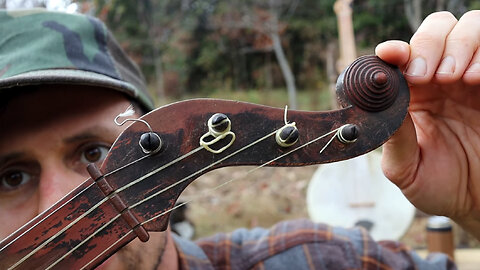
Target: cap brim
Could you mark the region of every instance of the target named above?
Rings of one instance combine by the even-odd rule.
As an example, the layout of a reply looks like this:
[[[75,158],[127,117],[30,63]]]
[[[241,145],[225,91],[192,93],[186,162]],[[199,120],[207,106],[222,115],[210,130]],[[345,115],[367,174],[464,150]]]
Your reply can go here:
[[[32,71],[20,74],[3,79],[0,79],[0,92],[5,90],[7,88],[19,87],[24,86],[46,84],[67,84],[91,86],[110,88],[124,93],[134,99],[141,101],[141,105],[145,106],[145,108],[149,109],[153,108],[153,105],[147,97],[140,95],[138,90],[132,85],[123,81],[112,78],[108,76],[92,72],[82,70],[66,69],[48,69],[46,70]]]

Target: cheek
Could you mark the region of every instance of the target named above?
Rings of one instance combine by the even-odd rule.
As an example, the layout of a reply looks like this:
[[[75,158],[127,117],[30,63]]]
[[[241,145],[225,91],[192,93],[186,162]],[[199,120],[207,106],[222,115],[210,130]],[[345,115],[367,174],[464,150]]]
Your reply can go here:
[[[36,192],[34,195],[29,197],[29,199],[23,202],[19,203],[5,203],[4,201],[0,201],[0,216],[3,218],[0,218],[0,240],[6,237],[22,226],[37,215],[38,203],[38,195]]]
[[[138,239],[136,239],[121,249],[115,256],[115,263],[118,263],[112,269],[156,269],[156,268],[163,258],[163,253],[165,252],[167,235],[166,232],[150,232],[150,239],[146,242],[142,242]]]

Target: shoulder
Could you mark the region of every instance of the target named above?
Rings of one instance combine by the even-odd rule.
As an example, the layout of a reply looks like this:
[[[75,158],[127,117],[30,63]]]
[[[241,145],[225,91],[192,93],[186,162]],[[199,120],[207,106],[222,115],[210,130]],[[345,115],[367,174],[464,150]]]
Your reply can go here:
[[[199,246],[216,269],[366,269],[375,269],[379,268],[398,269],[447,269],[448,260],[444,256],[437,257],[435,263],[422,260],[405,246],[396,242],[376,242],[371,239],[366,231],[362,229],[346,229],[314,223],[307,220],[297,220],[278,223],[270,229],[257,228],[253,229],[240,229],[228,234],[220,234],[198,240],[195,244]]]

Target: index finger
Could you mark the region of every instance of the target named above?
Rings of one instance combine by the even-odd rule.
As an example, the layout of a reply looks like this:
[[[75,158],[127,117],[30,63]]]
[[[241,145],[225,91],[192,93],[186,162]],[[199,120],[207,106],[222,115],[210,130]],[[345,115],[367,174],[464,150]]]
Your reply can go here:
[[[417,84],[425,84],[431,81],[436,71],[444,52],[446,41],[449,34],[456,24],[457,20],[450,12],[437,12],[428,16],[422,23],[416,32],[412,37],[410,43],[410,47],[411,51],[408,66],[405,72],[405,76],[410,83]]]

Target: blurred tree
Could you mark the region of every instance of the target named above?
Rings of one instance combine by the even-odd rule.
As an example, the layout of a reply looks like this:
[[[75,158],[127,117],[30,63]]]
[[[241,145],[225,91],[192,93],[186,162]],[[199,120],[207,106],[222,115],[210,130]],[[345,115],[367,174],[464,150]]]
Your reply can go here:
[[[94,0],[95,14],[107,23],[121,44],[134,59],[138,63],[142,66],[144,73],[149,75],[149,80],[154,82],[156,89],[155,95],[161,98],[164,96],[163,85],[163,74],[158,53],[159,44],[156,43],[158,39],[164,39],[167,31],[163,32],[164,28],[152,27],[155,18],[152,13],[156,11],[152,3],[148,0],[135,1],[119,0],[110,1],[108,0]]]
[[[393,39],[408,40],[412,33],[407,19],[405,15],[404,0],[393,0],[389,1],[377,0],[355,0],[353,3],[353,20],[357,46],[359,50],[371,47],[387,39]]]
[[[297,109],[297,95],[296,91],[295,78],[293,74],[288,61],[286,58],[280,37],[281,31],[281,27],[280,18],[281,10],[287,5],[281,0],[268,0],[268,9],[270,13],[269,19],[265,22],[263,28],[266,34],[269,35],[272,41],[272,47],[283,74],[287,87],[288,94],[289,100],[289,104],[292,109]],[[294,1],[289,1],[287,8],[293,13],[298,5],[298,0]]]
[[[84,7],[89,6],[90,12],[98,16],[108,24],[121,44],[141,67],[157,96],[179,96],[187,92],[201,92],[205,94],[218,89],[269,89],[287,86],[291,89],[317,89],[328,89],[327,78],[333,78],[338,74],[330,67],[335,64],[338,54],[337,23],[333,7],[335,0],[293,0],[230,0],[226,1],[210,0],[76,0],[83,3],[81,11],[87,11]],[[426,15],[436,10],[448,9],[458,17],[468,8],[480,8],[477,0],[390,0],[353,0],[353,23],[357,48],[361,54],[371,53],[374,45],[387,39],[399,39],[408,41],[414,30]]]
[[[408,20],[410,27],[413,33],[419,27],[425,16],[434,11],[443,11],[447,10],[454,14],[455,16],[459,17],[468,10],[466,4],[466,0],[429,0],[425,1],[415,0],[404,0],[405,15]]]
[[[443,11],[447,10],[454,14],[457,18],[458,18],[468,10],[467,6],[468,2],[474,2],[476,1],[462,0],[438,0],[434,1],[427,1],[430,2],[434,2],[429,5],[429,7],[427,4],[427,10],[432,11],[432,10],[439,11]],[[435,4],[435,6],[432,5]]]
[[[141,0],[137,1],[119,0],[93,0],[93,13],[94,13],[107,23],[119,41],[136,62],[140,64],[149,81],[154,83],[154,94],[157,98],[161,98],[166,94],[173,96],[178,96],[182,94],[182,85],[185,80],[178,74],[188,74],[185,62],[191,46],[189,43],[191,31],[196,27],[198,17],[203,16],[202,12],[211,8],[210,0]],[[92,1],[83,0],[77,2],[87,3]]]
[[[442,9],[441,3],[439,3],[439,7],[441,8],[436,10],[447,10],[453,13],[458,18],[468,10],[467,6],[467,2],[471,2],[472,3],[477,2],[478,4],[478,1],[474,1],[456,0],[449,0]],[[441,1],[439,0],[439,2],[445,2],[446,0]]]
[[[422,5],[421,0],[404,0],[405,15],[406,15],[409,24],[412,31],[415,31],[420,25],[422,21]]]
[[[252,31],[256,36],[252,43],[253,47],[247,47],[241,48],[245,53],[247,50],[259,52],[273,52],[276,58],[286,84],[289,100],[289,104],[292,109],[297,108],[295,77],[285,54],[282,43],[281,36],[285,30],[285,23],[280,21],[280,17],[285,13],[288,15],[294,13],[298,5],[298,0],[294,1],[277,0],[247,1],[238,0],[236,1],[229,1],[229,4],[234,6],[239,13],[236,17],[237,19],[232,22],[231,18],[225,17],[230,23],[224,24],[222,20],[216,27],[221,28],[227,28],[223,31],[238,30]]]
[[[338,75],[334,68],[338,57],[337,21],[333,9],[334,0],[257,0],[230,0],[226,1],[210,0],[140,0],[136,1],[118,0],[0,0],[0,6],[15,8],[20,7],[45,6],[50,7],[55,3],[77,3],[81,12],[93,14],[105,21],[121,44],[140,66],[145,74],[154,95],[160,98],[164,96],[180,96],[188,92],[200,92],[207,94],[218,89],[267,89],[288,87],[292,106],[295,102],[295,91],[305,89],[328,89],[328,77],[331,81]],[[480,7],[479,1],[471,0],[354,0],[352,5],[355,40],[360,54],[371,53],[374,45],[386,39],[408,40],[413,32],[425,16],[435,10],[449,10],[458,17],[468,9]]]
[[[333,1],[315,1],[311,0],[297,1],[240,1],[225,1],[218,5],[214,17],[210,22],[212,32],[221,47],[226,47],[230,50],[225,54],[232,60],[232,75],[234,89],[242,85],[238,80],[242,81],[247,80],[249,87],[258,87],[264,85],[269,88],[276,85],[278,80],[276,74],[279,72],[290,90],[292,103],[295,103],[296,76],[301,78],[301,86],[317,87],[318,82],[322,77],[317,73],[320,59],[325,58],[321,43],[324,47],[336,36],[335,16],[332,9]],[[279,65],[271,66],[271,56],[275,57]],[[208,57],[212,62],[216,62],[214,57]],[[252,64],[257,66],[252,68]]]

